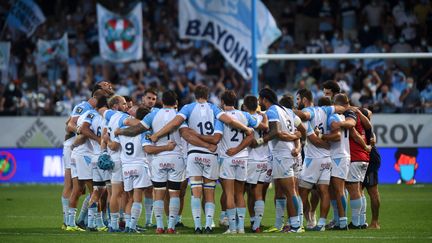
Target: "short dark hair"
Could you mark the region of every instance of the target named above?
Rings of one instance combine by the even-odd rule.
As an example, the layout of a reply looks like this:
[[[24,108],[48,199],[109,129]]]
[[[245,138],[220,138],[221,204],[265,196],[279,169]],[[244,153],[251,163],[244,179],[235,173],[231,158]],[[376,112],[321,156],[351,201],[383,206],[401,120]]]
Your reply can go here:
[[[249,95],[244,98],[243,105],[250,111],[256,111],[256,110],[258,106],[258,101],[256,97],[251,95]]]
[[[286,94],[280,99],[279,104],[287,108],[292,109],[294,106],[294,99],[292,95],[290,94]]]
[[[103,96],[107,97],[108,96],[106,92],[107,91],[105,91],[101,89],[97,89],[92,95],[92,97],[96,99],[97,100],[101,98]]]
[[[224,103],[224,105],[229,106],[236,106],[237,100],[237,98],[235,92],[231,90],[227,90],[221,94],[221,99]]]
[[[123,97],[126,101],[127,102],[131,102],[132,100],[133,99],[129,96],[123,96]]]
[[[260,90],[259,95],[260,98],[264,98],[268,100],[270,103],[274,104],[278,104],[277,96],[275,92],[271,89],[269,88],[264,88]]]
[[[195,99],[205,99],[207,100],[209,96],[209,91],[208,87],[207,87],[203,85],[198,85],[195,87],[194,96],[195,94]]]
[[[177,101],[177,95],[174,91],[170,90],[168,90],[164,92],[162,96],[162,102],[164,105],[171,106],[175,106]]]
[[[337,105],[347,105],[349,104],[349,100],[346,94],[340,93],[336,95],[335,94],[334,100],[334,104]]]
[[[149,93],[153,94],[157,96],[158,94],[158,92],[156,88],[151,87],[151,88],[146,89],[144,92],[144,96],[148,93]]]
[[[335,81],[333,80],[329,80],[323,83],[323,88],[328,89],[332,91],[334,95],[335,95],[341,92],[339,84]]]
[[[319,98],[318,102],[318,106],[331,106],[331,101],[329,97],[324,96],[320,98]]]
[[[297,92],[297,93],[300,97],[301,99],[305,98],[309,101],[312,102],[313,100],[313,96],[311,91],[305,88],[301,89],[300,88]]]
[[[99,109],[103,107],[108,107],[108,100],[106,96],[101,96],[101,98],[100,96],[98,100],[97,98],[96,108]]]
[[[135,118],[139,120],[142,120],[149,112],[150,114],[150,110],[147,108],[141,105],[140,105],[136,111],[136,116]]]

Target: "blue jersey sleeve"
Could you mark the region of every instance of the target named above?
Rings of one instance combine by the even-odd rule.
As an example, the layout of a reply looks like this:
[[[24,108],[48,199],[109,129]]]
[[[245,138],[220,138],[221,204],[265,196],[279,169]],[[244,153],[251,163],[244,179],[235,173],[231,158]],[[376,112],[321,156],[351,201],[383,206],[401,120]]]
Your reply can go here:
[[[151,132],[150,131],[146,131],[148,132],[141,133],[141,142],[142,146],[151,145],[153,145],[152,141],[149,138],[151,134]]]
[[[326,113],[328,117],[333,114],[335,113],[335,109],[334,106],[324,106],[322,107]]]
[[[190,116],[196,104],[195,102],[193,103],[191,103],[184,106],[182,108],[178,113],[178,115],[182,116],[185,119],[183,120],[187,120]]]
[[[105,120],[108,122],[109,122],[111,118],[111,117],[117,112],[110,109],[109,109],[105,111],[104,116]]]
[[[214,133],[224,134],[223,133],[224,127],[224,123],[221,121],[217,119],[215,121],[215,128]]]
[[[268,118],[269,122],[280,122],[279,117],[277,110],[275,106],[271,106],[266,113],[266,114]]]
[[[338,114],[334,114],[330,115],[327,122],[328,126],[328,128],[329,132],[331,129],[331,124],[334,122],[340,122],[341,120],[339,116],[336,115]]]
[[[315,115],[314,109],[311,107],[307,107],[301,110],[304,112],[308,112],[310,115],[310,119],[308,120],[313,120],[313,119]]]
[[[84,120],[84,122],[90,123],[91,124],[96,114],[92,113],[94,112],[89,112],[86,116]]]
[[[219,119],[221,115],[225,114],[224,113],[220,108],[213,104],[209,103],[210,107],[212,110],[214,114],[216,119]]]
[[[145,116],[141,122],[142,125],[148,129],[151,129],[152,127],[152,123],[155,117],[159,110],[160,109],[154,109],[153,111]]]
[[[256,128],[260,125],[259,124],[256,118],[252,116],[247,112],[243,112],[243,113],[246,117],[248,122],[247,126],[251,127]]]
[[[118,122],[118,127],[119,127],[121,128],[125,126],[124,122],[127,118],[131,117],[125,113],[123,113]]]

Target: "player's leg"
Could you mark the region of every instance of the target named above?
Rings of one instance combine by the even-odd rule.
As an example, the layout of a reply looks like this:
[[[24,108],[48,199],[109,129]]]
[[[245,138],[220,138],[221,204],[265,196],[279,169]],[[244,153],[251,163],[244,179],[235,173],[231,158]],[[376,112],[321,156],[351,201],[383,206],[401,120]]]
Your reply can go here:
[[[224,227],[228,227],[229,225],[228,214],[227,216],[226,209],[226,198],[225,191],[223,188],[223,182],[222,184],[223,179],[220,178],[219,181],[221,185],[222,189],[222,192],[220,198],[221,209],[219,221],[219,225]]]
[[[64,146],[63,151],[63,155],[64,177],[64,181],[62,195],[61,199],[63,214],[63,227],[65,230],[67,223],[68,215],[69,203],[69,199],[72,193],[72,189],[73,183],[72,185],[71,164],[71,152],[70,146]]]
[[[254,202],[253,208],[254,210],[254,216],[255,216],[252,227],[252,231],[257,233],[261,232],[260,225],[261,227],[261,223],[264,213],[264,208],[265,206],[263,198],[263,189],[264,183],[260,182],[256,182],[258,183],[255,185],[250,184],[251,188],[250,190],[251,192],[251,196],[253,196],[253,200],[250,200]]]
[[[326,221],[327,217],[330,207],[330,197],[328,189],[329,185],[328,186],[329,181],[326,182],[320,185],[320,181],[318,185],[320,197],[320,217],[316,227],[321,231],[325,230]]]
[[[335,226],[336,226],[341,229],[346,229],[347,225],[347,212],[346,214],[347,206],[347,199],[345,193],[345,180],[337,177],[331,177],[331,182],[334,200],[333,198],[331,202],[333,208],[334,214]]]
[[[75,221],[77,210],[77,206],[79,198],[81,195],[84,188],[84,181],[79,181],[77,177],[73,179],[73,189],[69,202],[69,206],[67,226],[67,230],[72,231],[76,231],[77,227]]]
[[[320,193],[318,188],[313,188],[311,191],[310,201],[309,216],[310,214],[311,225],[316,225],[316,209],[319,203],[320,197]]]
[[[153,226],[152,222],[153,206],[153,187],[149,187],[144,189],[144,201],[145,219],[145,226],[147,227],[151,227]]]
[[[255,197],[253,187],[256,185],[253,185],[247,182],[245,185],[245,189],[247,204],[247,208],[250,218],[250,223],[251,227],[253,226],[255,218],[254,203],[255,205]]]
[[[351,210],[352,220],[351,224],[356,227],[356,228],[361,226],[360,223],[360,211],[362,206],[361,199],[360,187],[359,182],[346,182],[346,187],[349,193],[350,197],[350,202]]]
[[[212,227],[215,210],[215,195],[216,181],[206,178],[204,178],[204,182],[203,186],[204,190],[204,199],[205,203],[204,208],[204,212],[206,217],[206,221],[204,231],[204,233],[212,233],[213,231]]]
[[[229,227],[226,233],[236,233],[236,208],[234,196],[234,180],[230,179],[224,179],[222,182],[225,195],[226,199],[226,210],[228,217],[229,223]]]
[[[237,229],[237,233],[245,233],[244,226],[245,219],[246,215],[246,205],[244,197],[244,186],[245,182],[243,181],[235,180],[234,183],[234,198],[236,209],[238,220]]]
[[[123,182],[113,181],[112,184],[112,192],[110,200],[110,205],[111,231],[115,232],[119,230],[119,226],[120,214],[119,212],[120,208],[119,199],[121,199],[123,192]]]
[[[129,232],[134,233],[135,233],[137,228],[136,227],[142,212],[142,203],[144,191],[144,187],[141,187],[143,185],[136,185],[140,187],[134,189],[133,188],[133,193],[132,198],[133,196],[133,202],[131,208],[131,213],[130,228]]]
[[[372,219],[371,224],[367,228],[380,229],[379,220],[380,197],[380,195],[378,189],[378,184],[375,185],[370,187],[367,187],[367,190],[371,201],[371,205]]]
[[[180,195],[179,194],[180,201],[180,206],[177,219],[176,222],[176,227],[182,227],[184,226],[182,222],[182,214],[184,206],[184,201],[186,193],[186,192],[188,185],[188,181],[189,180],[185,179],[181,182]]]
[[[191,188],[191,208],[194,225],[195,233],[202,233],[201,224],[201,200],[203,192],[203,177],[204,169],[203,165],[198,162],[203,160],[203,154],[196,153],[192,153],[188,155],[187,162],[187,166],[186,168],[188,177],[189,177]]]
[[[290,231],[292,230],[296,232],[300,230],[300,215],[299,210],[300,212],[301,208],[299,205],[299,201],[297,192],[296,188],[296,184],[294,176],[293,177],[293,173],[291,177],[278,179],[278,183],[287,197],[287,208],[289,218],[290,226]]]
[[[175,227],[180,208],[180,194],[181,182],[168,181],[167,186],[168,186],[169,196],[169,209],[168,218],[169,216],[168,224],[168,228],[167,233],[170,234],[176,234]]]

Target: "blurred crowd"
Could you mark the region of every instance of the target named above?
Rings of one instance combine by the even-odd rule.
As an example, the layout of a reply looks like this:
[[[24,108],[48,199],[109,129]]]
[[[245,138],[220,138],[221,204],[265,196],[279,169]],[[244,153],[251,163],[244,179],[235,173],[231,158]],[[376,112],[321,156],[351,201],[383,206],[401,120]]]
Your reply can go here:
[[[212,45],[203,41],[181,40],[178,35],[178,0],[142,0],[144,47],[143,61],[116,64],[104,61],[99,55],[96,4],[96,0],[82,0],[76,1],[60,0],[54,1],[36,0],[48,20],[29,38],[5,29],[0,39],[13,42],[8,74],[3,74],[0,89],[0,115],[67,115],[74,105],[90,97],[90,89],[97,81],[110,80],[119,95],[130,96],[135,102],[140,102],[147,88],[156,88],[160,93],[167,89],[173,89],[178,93],[181,105],[192,101],[194,87],[198,84],[205,84],[212,91],[210,100],[217,104],[219,94],[226,89],[233,89],[240,98],[249,93],[251,86],[250,81],[245,80],[229,65]],[[357,53],[406,52],[432,52],[432,3],[428,0],[386,1],[373,0],[369,1],[350,0],[346,1],[314,0],[280,1],[264,1],[282,31],[282,37],[270,47],[269,53]],[[260,88],[268,86],[276,90],[279,95],[305,88],[311,89],[316,99],[322,96],[322,83],[328,80],[336,80],[343,91],[347,93],[354,105],[366,107],[375,112],[390,113],[432,113],[432,59],[398,59],[392,60],[366,59],[362,60],[314,60],[292,61],[269,61],[262,66],[259,74]],[[35,58],[35,44],[38,39],[59,39],[64,32],[68,32],[69,56],[68,61],[53,61],[44,64]],[[97,0],[113,12],[127,13],[138,1]],[[0,23],[3,27],[11,3],[6,1],[0,1]]]

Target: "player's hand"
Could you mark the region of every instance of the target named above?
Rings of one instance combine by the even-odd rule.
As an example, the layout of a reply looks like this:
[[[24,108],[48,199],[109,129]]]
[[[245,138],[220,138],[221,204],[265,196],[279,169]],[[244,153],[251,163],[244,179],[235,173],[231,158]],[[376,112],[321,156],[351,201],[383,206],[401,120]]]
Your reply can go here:
[[[102,135],[102,140],[108,143],[110,139],[110,138],[108,134],[109,133],[106,133]]]
[[[254,130],[253,128],[248,128],[244,131],[246,135],[248,135],[253,134]]]
[[[154,135],[152,135],[148,138],[154,143],[156,143],[157,142],[159,138],[153,134]]]
[[[376,144],[376,141],[374,137],[373,136],[370,140],[370,143],[373,148]]]
[[[231,157],[232,156],[233,156],[239,152],[236,148],[231,148],[227,150],[226,154]]]
[[[317,127],[314,131],[317,136],[319,136],[320,132],[320,131]]]
[[[76,133],[79,134],[81,133],[81,127],[80,126],[76,126]]]
[[[296,148],[295,148],[291,151],[291,155],[294,157],[297,157],[300,153],[300,149]]]
[[[218,148],[217,145],[211,144],[210,143],[207,147],[207,149],[211,152],[216,152],[217,148]]]
[[[176,143],[172,141],[168,141],[167,146],[168,150],[170,151],[174,150],[174,149],[176,145]]]
[[[249,147],[254,148],[258,147],[258,144],[256,139],[253,139],[250,145],[249,146]]]
[[[365,151],[369,153],[371,152],[372,147],[369,145],[368,144],[365,148]]]
[[[118,128],[114,131],[114,135],[117,136],[121,135],[121,130],[122,129]]]

